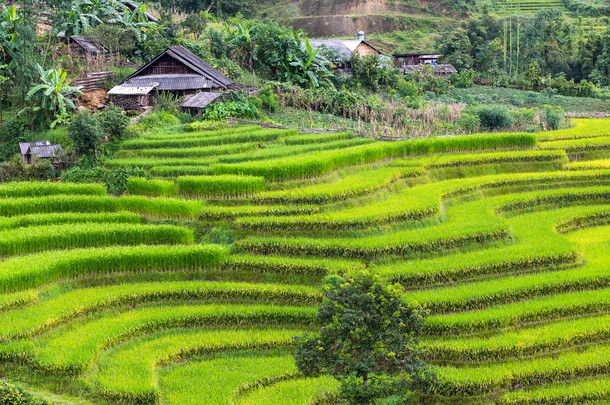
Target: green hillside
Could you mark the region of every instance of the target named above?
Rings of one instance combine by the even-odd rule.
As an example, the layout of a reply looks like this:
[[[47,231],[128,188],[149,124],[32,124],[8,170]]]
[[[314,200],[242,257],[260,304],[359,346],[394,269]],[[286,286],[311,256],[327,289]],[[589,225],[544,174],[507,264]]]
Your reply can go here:
[[[421,402],[499,404],[572,403],[608,398],[610,276],[609,270],[610,120],[574,120],[575,128],[537,134],[495,134],[389,142],[354,137],[348,133],[316,134],[241,126],[213,131],[187,132],[183,126],[128,141],[111,166],[136,165],[149,168],[155,179],[128,181],[129,196],[109,197],[101,185],[29,182],[0,184],[0,342],[1,374],[21,383],[37,396],[62,404],[309,404],[337,392],[337,383],[330,377],[301,378],[292,360],[293,336],[312,330],[323,276],[365,268],[406,287],[405,299],[423,304],[432,312],[425,326],[426,359],[440,377],[433,387],[434,398]]]

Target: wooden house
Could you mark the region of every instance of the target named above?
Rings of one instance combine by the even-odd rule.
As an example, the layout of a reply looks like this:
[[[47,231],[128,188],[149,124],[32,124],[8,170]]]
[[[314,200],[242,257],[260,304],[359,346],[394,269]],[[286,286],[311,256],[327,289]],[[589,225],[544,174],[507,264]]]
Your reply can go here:
[[[23,162],[26,164],[34,164],[36,159],[48,159],[52,158],[59,157],[63,152],[61,145],[57,144],[53,145],[48,141],[34,141],[36,142],[23,143],[19,143],[20,151],[23,158]]]
[[[372,55],[384,56],[381,52],[365,40],[364,33],[360,32],[358,35],[358,39],[352,40],[346,40],[330,38],[331,39],[310,39],[309,42],[313,49],[322,49],[326,48],[332,56],[331,61],[338,69],[345,70],[350,70],[349,62],[353,55],[358,55],[362,57]]]
[[[394,54],[394,65],[401,70],[401,73],[406,74],[414,73],[423,68],[424,66],[429,65],[434,75],[438,77],[447,78],[457,71],[453,65],[449,64],[438,64],[438,59],[443,55],[437,54],[430,54],[408,53],[406,54]]]
[[[235,83],[182,46],[172,46],[163,51],[152,60],[108,92],[113,103],[121,108],[131,110],[154,105],[158,92],[167,92],[180,97],[195,94],[201,92],[221,92],[233,87]]]
[[[89,41],[82,36],[73,36],[68,39],[68,45],[70,48],[71,54],[97,54],[101,52],[99,48]]]

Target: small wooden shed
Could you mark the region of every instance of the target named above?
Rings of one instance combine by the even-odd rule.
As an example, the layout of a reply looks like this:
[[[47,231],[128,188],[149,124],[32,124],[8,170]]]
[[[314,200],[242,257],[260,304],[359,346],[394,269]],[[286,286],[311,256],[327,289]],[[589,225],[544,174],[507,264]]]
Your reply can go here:
[[[35,159],[47,159],[52,158],[59,157],[63,152],[61,145],[57,144],[53,145],[48,141],[38,141],[26,143],[19,143],[20,151],[23,158],[23,162],[26,164],[31,164],[35,163]]]
[[[196,112],[196,116],[201,116],[204,109],[209,105],[213,103],[219,99],[222,95],[222,93],[201,92],[189,98],[181,105],[182,109],[190,113]]]

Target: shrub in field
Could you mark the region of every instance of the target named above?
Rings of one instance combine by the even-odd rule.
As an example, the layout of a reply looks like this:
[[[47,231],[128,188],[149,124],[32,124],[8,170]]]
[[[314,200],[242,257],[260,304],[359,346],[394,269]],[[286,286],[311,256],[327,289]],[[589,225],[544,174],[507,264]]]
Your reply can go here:
[[[129,194],[134,195],[140,195],[158,197],[172,197],[176,192],[176,185],[173,180],[169,180],[147,179],[139,177],[130,177],[126,184],[126,188]]]
[[[12,383],[7,380],[0,378],[0,405],[50,405],[46,400],[36,398],[29,393],[20,386]]]
[[[418,338],[427,314],[424,309],[412,307],[401,299],[402,289],[397,285],[392,286],[384,285],[379,278],[367,273],[338,283],[326,284],[325,289],[325,300],[319,310],[317,318],[322,327],[316,335],[298,338],[299,345],[295,354],[298,369],[307,376],[323,373],[332,375],[342,382],[341,394],[351,404],[370,404],[390,383],[421,388],[429,384],[433,378],[420,358],[422,354]],[[405,374],[412,376],[409,382],[404,378]]]
[[[150,174],[141,168],[134,168],[128,166],[110,170],[107,174],[105,180],[109,195],[119,196],[127,191],[127,184],[130,177],[140,177],[150,179]]]
[[[513,121],[507,109],[503,107],[499,106],[488,106],[484,107],[480,107],[475,111],[479,118],[481,127],[484,129],[492,131],[510,127]]]
[[[98,114],[98,121],[103,132],[108,136],[110,141],[122,141],[125,136],[129,122],[129,118],[125,114],[123,110],[109,103],[102,112]]]
[[[259,192],[265,189],[266,183],[264,177],[259,177],[232,175],[220,175],[216,176],[183,176],[176,179],[179,194],[202,197],[211,196],[244,196]]]
[[[559,130],[563,126],[563,122],[564,112],[562,108],[557,106],[553,106],[545,105],[543,109],[542,116],[542,120],[545,125],[547,130]]]
[[[97,157],[97,149],[101,142],[103,135],[100,125],[96,117],[87,110],[87,111],[77,114],[68,127],[68,133],[73,142],[73,150],[79,155],[85,155],[92,154]]]

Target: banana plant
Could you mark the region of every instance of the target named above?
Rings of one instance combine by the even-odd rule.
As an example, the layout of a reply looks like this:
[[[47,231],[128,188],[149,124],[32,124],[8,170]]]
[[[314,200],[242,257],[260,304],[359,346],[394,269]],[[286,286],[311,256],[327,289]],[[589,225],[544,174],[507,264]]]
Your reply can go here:
[[[75,110],[75,105],[68,95],[73,94],[81,95],[83,94],[78,88],[70,86],[70,80],[67,80],[67,73],[60,68],[45,70],[37,63],[37,69],[42,83],[35,86],[27,93],[26,99],[29,100],[36,95],[40,98],[40,105],[32,109],[33,112],[39,112],[52,120],[51,129],[60,121],[64,119],[70,111]]]
[[[143,41],[147,39],[146,31],[150,24],[146,15],[146,4],[142,3],[136,6],[132,12],[126,5],[122,14],[117,14],[117,16],[109,21],[109,23],[121,25],[125,28],[134,30],[139,41]]]
[[[322,82],[331,83],[328,79],[332,74],[327,67],[330,63],[321,57],[318,57],[319,49],[313,49],[307,37],[301,47],[301,52],[292,55],[292,61],[289,62],[289,66],[283,65],[286,72],[286,78],[302,86],[308,86],[314,88],[320,87]]]
[[[22,18],[18,16],[15,4],[8,8],[3,4],[3,8],[0,21],[0,52],[4,60],[8,48],[15,42],[17,25],[21,22]]]
[[[77,0],[79,1],[69,2],[70,6],[57,12],[54,25],[54,31],[59,32],[63,31],[65,36],[68,37],[80,34],[88,28],[96,25],[102,23],[102,21],[98,16],[99,11],[94,3],[89,0]]]
[[[236,57],[240,61],[240,65],[244,66],[247,65],[252,72],[253,70],[253,57],[255,44],[254,46],[252,38],[249,29],[244,29],[242,25],[238,23],[236,30],[232,30],[226,21],[225,23],[225,29],[227,34],[226,41],[229,47],[233,49]]]

